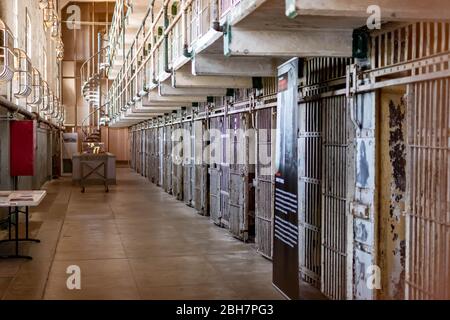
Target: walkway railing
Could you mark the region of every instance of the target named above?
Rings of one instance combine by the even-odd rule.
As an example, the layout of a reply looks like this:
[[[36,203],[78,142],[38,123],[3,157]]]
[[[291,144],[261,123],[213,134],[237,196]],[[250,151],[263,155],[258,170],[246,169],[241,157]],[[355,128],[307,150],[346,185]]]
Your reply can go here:
[[[178,61],[188,60],[197,41],[211,30],[219,31],[219,20],[224,13],[239,2],[239,0],[184,0],[180,1],[170,0],[164,0],[160,9],[156,12],[155,1],[151,1],[148,10],[124,60],[123,64],[109,91],[110,109],[109,113],[112,118],[119,116],[121,111],[125,110],[141,99],[150,90],[157,87],[158,83],[169,77]],[[116,33],[109,34],[113,37],[110,41],[111,46],[116,46]],[[123,14],[119,7],[115,14]],[[119,19],[115,16],[113,22]],[[124,46],[123,42],[118,46]]]

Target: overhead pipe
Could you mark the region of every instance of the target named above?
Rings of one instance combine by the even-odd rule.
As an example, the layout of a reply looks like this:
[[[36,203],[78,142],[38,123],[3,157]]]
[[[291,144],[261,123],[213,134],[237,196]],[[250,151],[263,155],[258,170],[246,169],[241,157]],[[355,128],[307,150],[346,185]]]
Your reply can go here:
[[[20,106],[9,101],[3,97],[0,96],[0,106],[6,109],[14,114],[19,114],[30,120],[35,120],[40,123],[44,123],[45,124],[51,128],[61,131],[63,131],[62,127],[58,125],[52,123],[43,118],[38,114],[33,112],[30,112],[24,108]]]

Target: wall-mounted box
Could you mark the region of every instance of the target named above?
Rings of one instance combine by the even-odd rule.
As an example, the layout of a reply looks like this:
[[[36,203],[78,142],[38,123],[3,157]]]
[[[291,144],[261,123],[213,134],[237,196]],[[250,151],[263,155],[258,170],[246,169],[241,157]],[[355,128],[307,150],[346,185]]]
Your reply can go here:
[[[36,127],[37,129],[36,121],[32,120],[15,120],[10,122],[10,176],[33,176],[35,172],[34,168],[35,166],[36,135]]]

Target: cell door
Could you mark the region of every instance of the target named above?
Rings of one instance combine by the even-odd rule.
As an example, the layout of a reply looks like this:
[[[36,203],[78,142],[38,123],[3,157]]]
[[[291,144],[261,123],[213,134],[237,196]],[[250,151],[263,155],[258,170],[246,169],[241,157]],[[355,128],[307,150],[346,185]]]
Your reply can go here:
[[[220,203],[220,190],[221,182],[220,178],[221,156],[221,127],[222,123],[220,117],[215,117],[209,119],[210,125],[209,137],[210,141],[210,158],[209,177],[210,183],[209,187],[210,209],[210,218],[215,224],[220,225],[221,216]]]
[[[272,131],[276,126],[276,114],[274,108],[265,108],[257,111],[256,115],[257,139],[257,147],[256,154],[257,164],[256,168],[255,213],[255,240],[257,251],[264,256],[270,259],[272,258],[273,241],[272,228],[273,230],[274,194],[274,187],[272,170],[273,156],[274,152],[272,150],[275,146],[274,140],[275,136],[272,136]]]
[[[159,147],[158,154],[158,161],[159,159],[158,166],[158,177],[159,175],[158,181],[158,185],[163,187],[165,175],[164,174],[164,127],[159,127],[158,130],[158,143]]]
[[[192,195],[193,193],[191,187],[192,163],[191,164],[192,159],[191,154],[191,132],[192,122],[185,122],[183,125],[183,197],[184,201],[187,205],[191,206],[192,200]]]
[[[159,146],[158,141],[158,128],[153,128],[152,131],[152,146],[153,144],[152,151],[152,155],[153,159],[152,163],[153,177],[153,183],[157,185],[158,185],[159,173],[159,154],[158,150]]]
[[[408,120],[407,159],[408,174],[407,183],[406,238],[406,299],[439,299],[446,300],[450,299],[450,175],[450,78],[445,78],[412,84],[408,85],[408,95],[407,116]]]
[[[183,200],[183,169],[182,165],[183,153],[183,145],[182,137],[181,126],[181,124],[174,125],[174,130],[172,134],[173,135],[172,148],[173,155],[172,160],[173,158],[172,165],[173,174],[172,183],[172,192],[175,197],[179,200]]]
[[[208,170],[207,159],[204,158],[206,143],[204,139],[204,135],[207,129],[206,126],[206,120],[202,120],[194,122],[194,137],[195,142],[194,146],[195,178],[194,202],[194,206],[198,213],[202,215],[208,215],[208,188],[209,190],[208,181]]]
[[[313,58],[305,61],[306,87],[302,88],[303,99],[299,105],[300,110],[299,153],[299,240],[299,265],[302,280],[320,289],[330,299],[346,299],[346,270],[347,252],[346,248],[347,234],[347,124],[348,120],[345,95],[335,94],[336,90],[345,88],[346,67],[352,62],[350,58]]]
[[[170,195],[172,192],[172,139],[171,135],[172,131],[172,127],[169,125],[165,127],[164,128],[164,180],[163,185],[165,192],[169,193]]]
[[[321,266],[321,189],[322,167],[322,129],[320,101],[316,101],[301,103],[299,107],[300,111],[299,132],[298,146],[299,204],[299,264],[301,279],[315,287],[320,288]]]
[[[249,237],[249,225],[254,226],[254,219],[251,219],[250,215],[254,214],[254,192],[250,187],[250,183],[253,179],[254,175],[254,166],[250,164],[250,156],[251,142],[254,138],[249,130],[252,126],[250,114],[245,113],[231,115],[229,118],[230,122],[230,142],[231,150],[230,159],[229,212],[230,232],[239,239],[246,241]]]
[[[228,117],[224,117],[220,119],[221,123],[220,127],[221,129],[221,157],[220,180],[220,213],[221,211],[220,225],[228,229],[230,224],[229,199],[229,193],[230,169],[229,158],[230,154],[229,135],[229,122]]]
[[[190,187],[189,187],[191,191],[191,201],[190,205],[195,208],[196,204],[196,194],[195,196],[196,188],[196,173],[195,152],[196,144],[195,127],[195,123],[194,121],[190,127],[190,151],[189,156],[190,154]]]

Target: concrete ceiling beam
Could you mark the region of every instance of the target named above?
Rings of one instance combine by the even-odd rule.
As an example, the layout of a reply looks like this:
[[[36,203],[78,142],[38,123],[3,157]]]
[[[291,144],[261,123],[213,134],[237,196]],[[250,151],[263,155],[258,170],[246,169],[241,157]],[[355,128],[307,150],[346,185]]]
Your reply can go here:
[[[224,76],[269,77],[276,76],[277,72],[277,66],[281,64],[279,60],[274,58],[260,57],[226,57],[220,54],[200,54],[195,56],[192,61],[192,74],[198,76]]]
[[[146,105],[148,101],[149,102],[156,104],[162,103],[165,104],[184,104],[188,103],[190,104],[193,102],[206,102],[208,97],[204,96],[195,96],[191,95],[181,96],[161,96],[156,92],[152,90],[153,91],[150,91],[148,95],[142,99],[143,105]]]
[[[279,30],[275,31],[269,30],[251,30],[235,27],[224,37],[224,53],[228,56],[276,56],[291,57],[295,56],[300,57],[320,56],[335,57],[347,57],[352,55],[352,36],[353,30],[335,30],[317,29],[313,30],[309,29],[290,31]]]
[[[174,71],[171,79],[171,83],[172,87],[177,88],[243,88],[252,88],[252,78],[250,77],[215,76],[196,76],[192,75],[191,67],[190,65],[178,70]]]
[[[297,15],[302,16],[308,15],[313,16],[348,17],[357,17],[368,18],[371,14],[367,12],[370,5],[378,5],[381,10],[381,17],[382,21],[417,21],[440,20],[450,20],[450,5],[448,0],[379,0],[375,1],[371,0],[329,0],[325,1],[309,0],[290,0],[286,8],[287,13],[295,11]]]
[[[197,96],[222,96],[226,95],[226,89],[222,88],[175,88],[170,85],[164,83],[160,83],[158,90],[159,95],[163,97],[168,96],[166,97],[176,96],[174,97],[192,96],[190,95]]]

